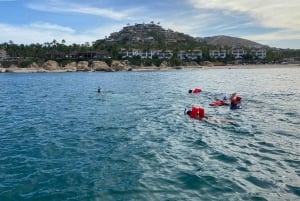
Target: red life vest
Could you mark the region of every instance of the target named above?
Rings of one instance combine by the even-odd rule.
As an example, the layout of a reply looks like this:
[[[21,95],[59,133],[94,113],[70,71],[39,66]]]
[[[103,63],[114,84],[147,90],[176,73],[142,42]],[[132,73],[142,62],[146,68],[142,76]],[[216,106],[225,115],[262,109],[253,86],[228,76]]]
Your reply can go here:
[[[193,91],[193,93],[199,93],[203,91],[199,88],[195,88]]]
[[[231,100],[231,103],[235,104],[239,104],[240,103],[242,98],[238,96],[236,97],[235,98]]]
[[[192,110],[190,116],[192,118],[200,118],[198,117],[202,118],[206,115],[205,114],[204,108],[200,107],[192,107]]]

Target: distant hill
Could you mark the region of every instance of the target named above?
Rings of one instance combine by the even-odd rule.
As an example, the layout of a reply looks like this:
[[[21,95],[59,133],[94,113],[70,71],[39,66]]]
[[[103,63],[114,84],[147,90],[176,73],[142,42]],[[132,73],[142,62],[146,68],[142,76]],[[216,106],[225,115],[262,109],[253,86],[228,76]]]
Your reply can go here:
[[[142,46],[147,46],[165,48],[173,47],[194,46],[199,46],[200,42],[195,38],[186,34],[174,31],[170,29],[166,29],[162,28],[159,24],[149,23],[151,24],[144,24],[140,24],[130,25],[123,27],[123,29],[118,32],[111,33],[109,37],[105,38],[106,39],[96,41],[96,44],[119,44],[119,45],[135,47]]]
[[[260,48],[266,46],[252,41],[250,40],[234,37],[233,37],[221,35],[218,36],[206,37],[202,39],[208,43],[208,44],[220,46],[237,47],[243,47]]]
[[[165,29],[158,24],[152,22],[148,24],[143,23],[143,24],[128,25],[118,32],[111,33],[110,36],[104,39],[98,40],[95,42],[96,46],[106,44],[117,44],[121,46],[128,47],[141,47],[172,48],[181,48],[188,49],[197,48],[202,46],[209,45],[223,47],[221,46],[234,47],[240,47],[259,48],[264,46],[264,45],[245,39],[227,36],[223,36],[203,37],[205,38],[197,37],[193,37],[189,35],[171,30],[172,29]]]

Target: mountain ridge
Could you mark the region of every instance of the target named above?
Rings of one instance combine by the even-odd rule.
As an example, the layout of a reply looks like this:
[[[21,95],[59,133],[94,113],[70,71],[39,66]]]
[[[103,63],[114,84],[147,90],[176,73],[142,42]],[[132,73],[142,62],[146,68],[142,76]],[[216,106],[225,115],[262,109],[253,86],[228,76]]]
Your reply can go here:
[[[217,36],[205,37],[204,36],[204,40],[209,44],[214,45],[228,46],[233,47],[241,47],[239,46],[246,47],[254,47],[259,48],[266,47],[266,45],[263,45],[254,41],[249,40],[247,39],[236,37],[229,36],[223,35],[215,35]]]

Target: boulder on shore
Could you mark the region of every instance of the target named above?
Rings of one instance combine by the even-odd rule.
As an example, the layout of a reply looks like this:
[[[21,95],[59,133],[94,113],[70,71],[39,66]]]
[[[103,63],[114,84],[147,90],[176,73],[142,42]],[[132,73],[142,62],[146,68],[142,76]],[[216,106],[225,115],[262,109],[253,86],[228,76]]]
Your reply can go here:
[[[75,72],[77,69],[77,63],[76,62],[72,62],[67,64],[64,66],[65,71],[70,72]]]
[[[10,67],[6,69],[5,72],[15,72],[19,69],[18,66],[14,65],[16,64],[12,64],[9,66]]]
[[[60,67],[57,62],[52,60],[49,60],[45,62],[42,66],[42,68],[49,71],[53,71],[60,70]]]
[[[26,67],[28,68],[33,68],[38,69],[39,67],[39,65],[35,62],[31,63],[31,64]]]
[[[203,64],[205,66],[213,67],[214,65],[212,62],[208,61],[204,61]]]
[[[93,70],[96,71],[102,71],[111,72],[112,70],[107,64],[106,62],[102,61],[93,61],[92,64]]]
[[[160,65],[159,67],[162,68],[167,68],[168,66],[168,62],[167,61],[163,61]]]
[[[91,68],[89,66],[89,62],[87,61],[79,61],[77,65],[77,71],[91,71]]]
[[[113,71],[121,71],[128,70],[127,65],[119,61],[114,61],[116,60],[112,61],[111,68]]]

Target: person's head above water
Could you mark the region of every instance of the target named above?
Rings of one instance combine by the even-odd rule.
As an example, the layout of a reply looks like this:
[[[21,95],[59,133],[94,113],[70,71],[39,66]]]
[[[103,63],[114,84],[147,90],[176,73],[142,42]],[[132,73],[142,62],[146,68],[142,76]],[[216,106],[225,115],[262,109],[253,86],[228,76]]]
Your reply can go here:
[[[188,93],[192,93],[194,91],[190,89],[188,92]]]
[[[187,115],[191,115],[192,111],[188,110],[186,113]]]
[[[231,100],[235,98],[237,94],[235,91],[233,94],[232,93],[229,99]]]

